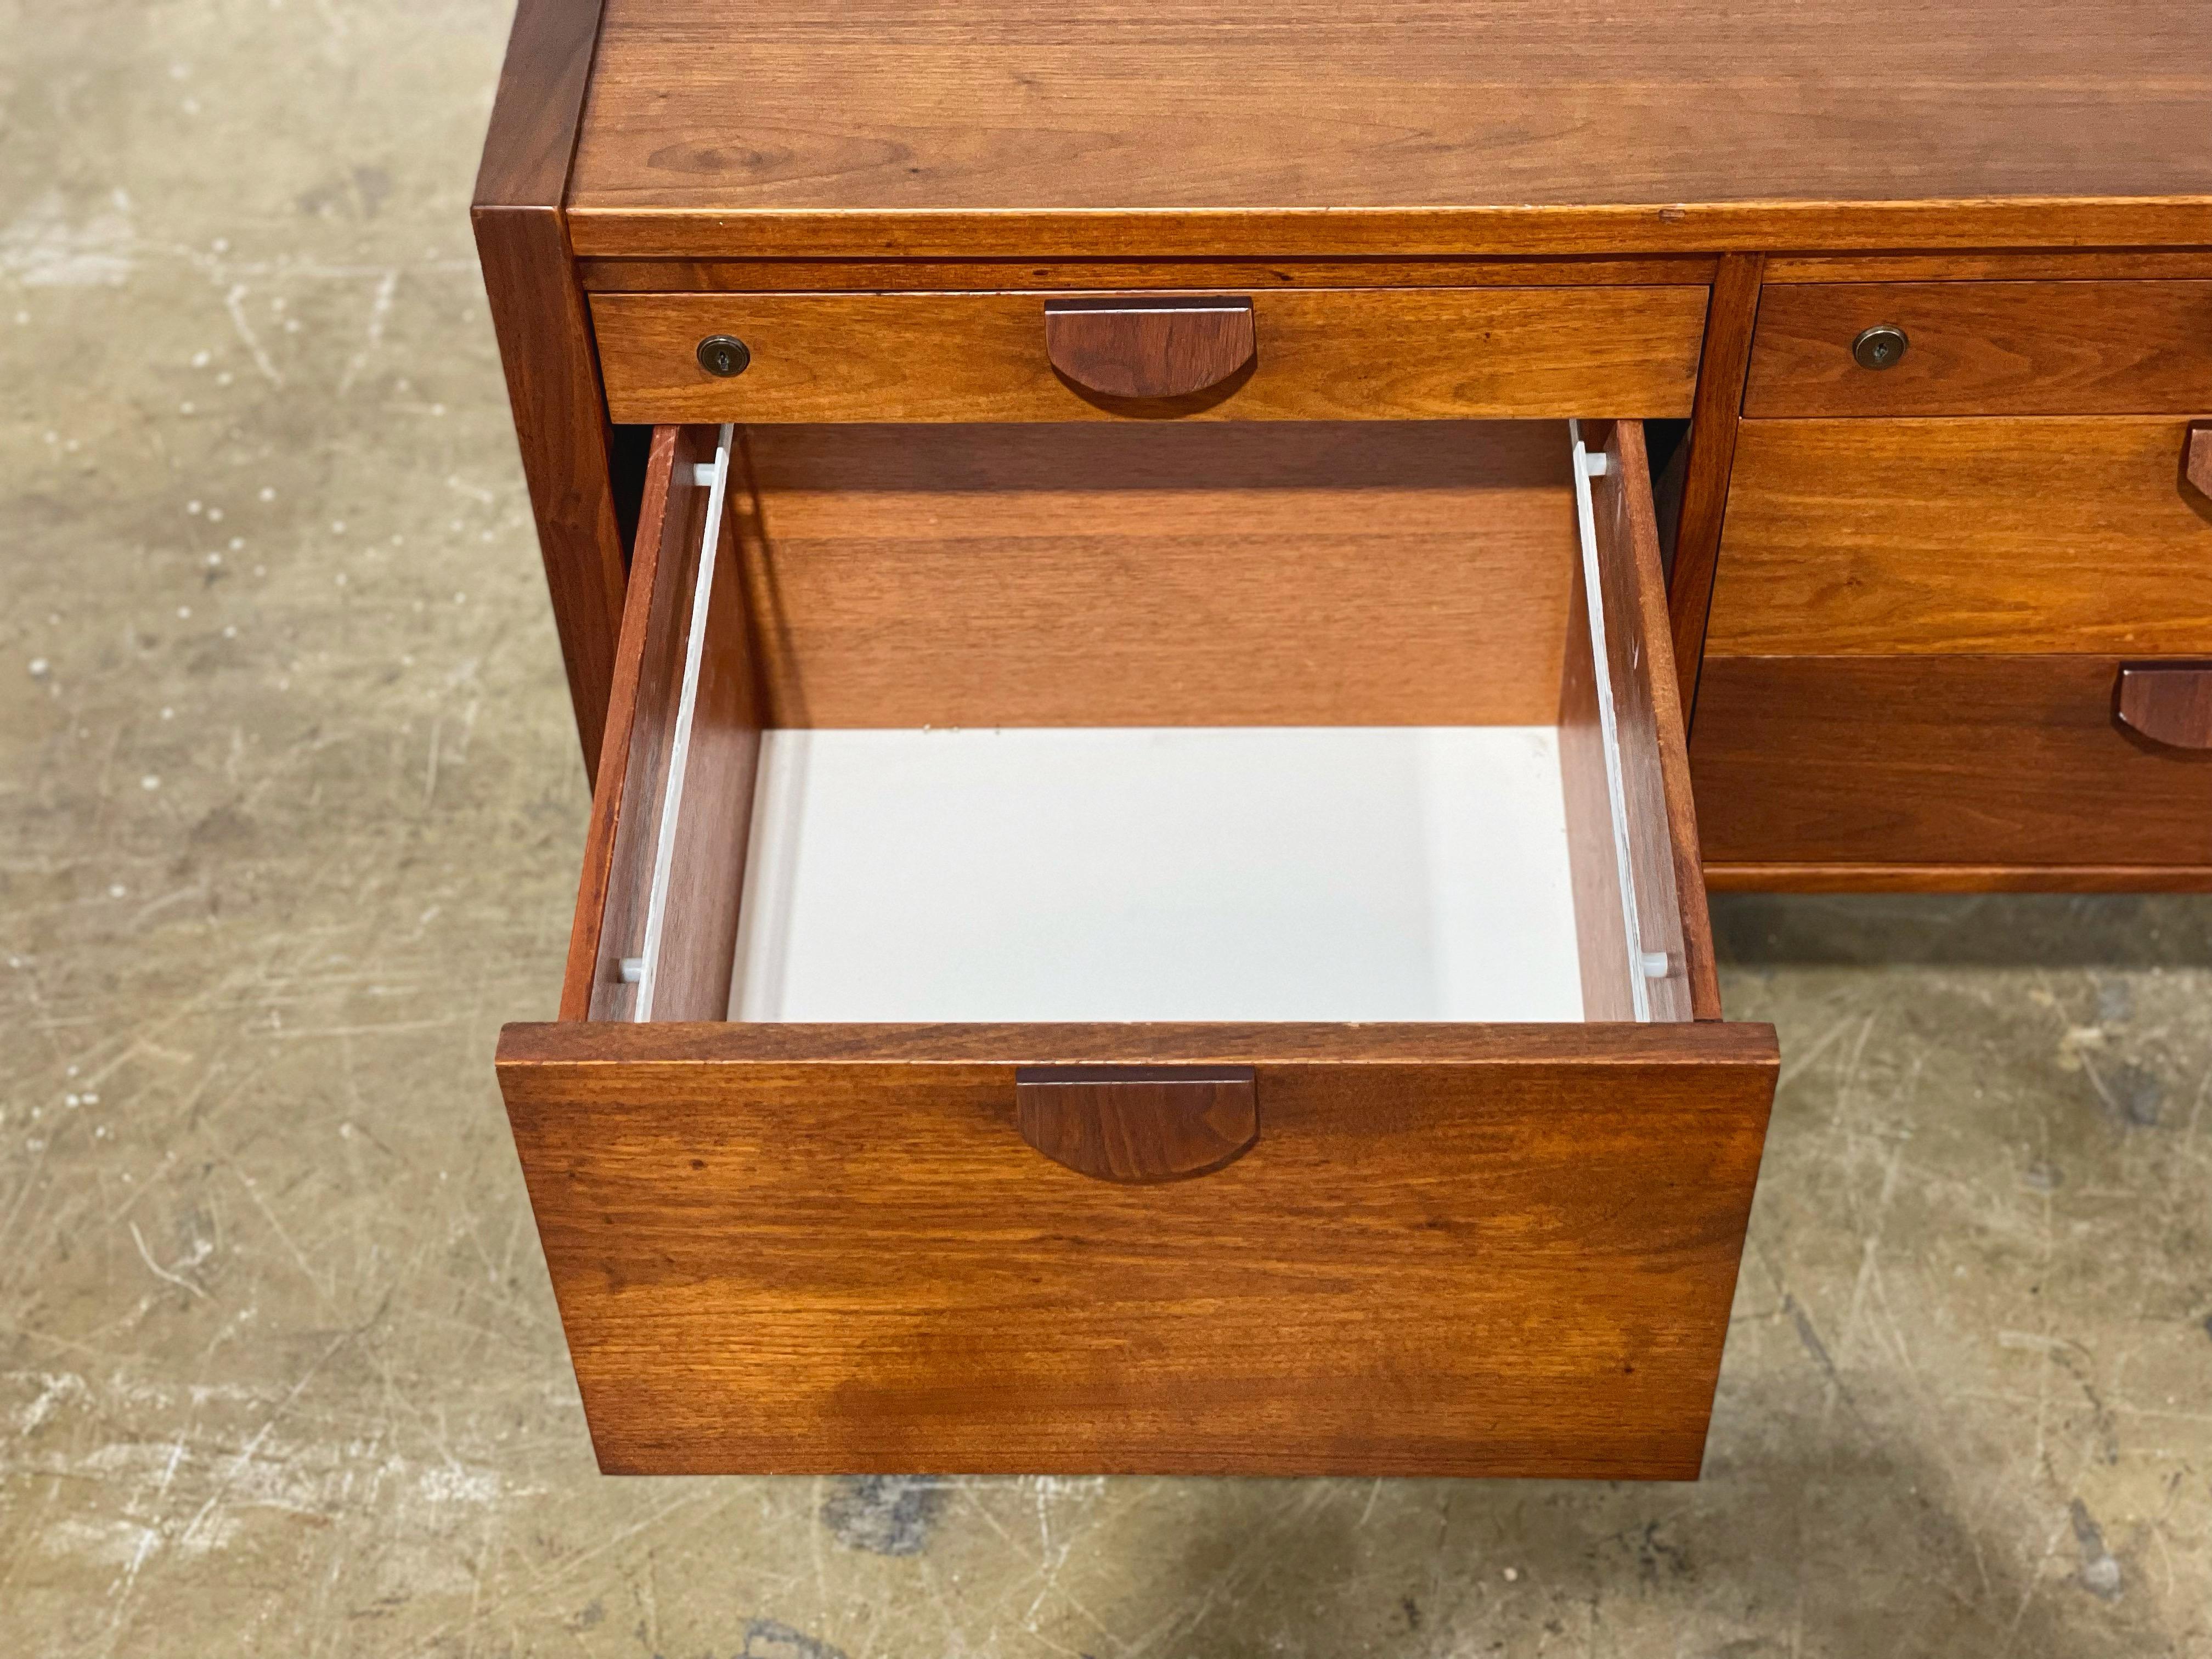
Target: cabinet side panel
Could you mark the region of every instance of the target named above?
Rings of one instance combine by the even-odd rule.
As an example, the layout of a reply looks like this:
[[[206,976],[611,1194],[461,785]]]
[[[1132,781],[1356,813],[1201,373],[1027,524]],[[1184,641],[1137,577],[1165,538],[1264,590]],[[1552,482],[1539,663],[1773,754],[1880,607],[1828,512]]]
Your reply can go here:
[[[1629,859],[1638,901],[1638,954],[1665,957],[1665,974],[1648,979],[1652,1014],[1657,1020],[1719,1017],[1718,996],[1704,898],[1648,464],[1640,422],[1589,422],[1583,430],[1592,453],[1605,456],[1606,472],[1591,482],[1604,627],[1625,794]]]
[[[624,549],[611,479],[610,435],[589,313],[572,257],[564,204],[599,28],[602,0],[520,0],[510,35],[474,191],[472,219],[491,317],[497,337],[587,774],[596,781],[623,606]]]

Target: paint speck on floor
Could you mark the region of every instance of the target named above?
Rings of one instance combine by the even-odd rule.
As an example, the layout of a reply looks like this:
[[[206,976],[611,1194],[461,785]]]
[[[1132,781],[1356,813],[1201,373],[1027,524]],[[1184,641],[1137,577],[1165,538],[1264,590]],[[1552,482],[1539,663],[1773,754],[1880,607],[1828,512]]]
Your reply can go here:
[[[2082,1587],[2103,1600],[2116,1600],[2123,1593],[2124,1576],[2119,1562],[2108,1551],[2101,1530],[2081,1500],[2077,1498],[2069,1501],[2068,1515],[2080,1554],[2079,1581]]]
[[[927,1546],[931,1529],[949,1494],[944,1483],[935,1477],[863,1476],[840,1480],[835,1492],[822,1505],[821,1522],[844,1547],[886,1557],[920,1554]]]

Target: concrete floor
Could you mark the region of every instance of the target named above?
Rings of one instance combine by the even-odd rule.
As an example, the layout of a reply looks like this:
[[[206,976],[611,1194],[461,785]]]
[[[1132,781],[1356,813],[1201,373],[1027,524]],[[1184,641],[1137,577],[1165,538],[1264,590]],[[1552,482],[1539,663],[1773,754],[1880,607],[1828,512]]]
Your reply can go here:
[[[586,804],[464,210],[506,21],[498,0],[0,0],[0,1648],[27,1655],[659,1655],[670,1659],[1299,1655],[2128,1656],[2212,1654],[2212,904],[2191,899],[1750,901],[1719,904],[1731,1012],[1779,1024],[1787,1058],[1702,1484],[1660,1486],[1419,1482],[610,1480],[597,1476],[489,1062],[498,1023],[551,1009]]]

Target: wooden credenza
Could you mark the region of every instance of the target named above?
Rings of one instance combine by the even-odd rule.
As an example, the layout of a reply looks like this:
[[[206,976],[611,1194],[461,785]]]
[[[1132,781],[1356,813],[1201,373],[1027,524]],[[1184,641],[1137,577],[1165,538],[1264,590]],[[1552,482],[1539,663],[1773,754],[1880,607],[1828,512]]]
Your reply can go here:
[[[2128,0],[2033,8],[1867,0],[1757,15],[1670,0],[1586,22],[1534,0],[1465,8],[792,4],[741,15],[705,0],[522,0],[477,191],[476,225],[595,802],[559,1021],[507,1028],[500,1073],[603,1467],[617,1471],[1020,1470],[1692,1476],[1697,1470],[1778,1062],[1771,1029],[1721,1018],[1705,890],[2212,888],[2212,13]]]

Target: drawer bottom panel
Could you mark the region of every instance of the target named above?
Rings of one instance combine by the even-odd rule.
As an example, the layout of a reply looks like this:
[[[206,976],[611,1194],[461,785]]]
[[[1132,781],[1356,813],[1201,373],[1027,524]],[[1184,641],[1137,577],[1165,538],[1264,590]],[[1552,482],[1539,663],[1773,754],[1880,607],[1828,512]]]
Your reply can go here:
[[[2116,717],[2119,658],[2084,656],[1709,658],[1701,673],[1690,753],[1701,842],[1708,866],[1976,866],[1985,873],[1972,882],[1869,880],[1865,885],[2033,886],[2036,866],[2076,872],[2053,885],[2193,885],[2186,873],[2212,865],[2212,751],[2163,746],[2125,728]],[[1773,869],[1730,885],[1797,885]],[[1831,869],[1819,885],[1855,885]]]

